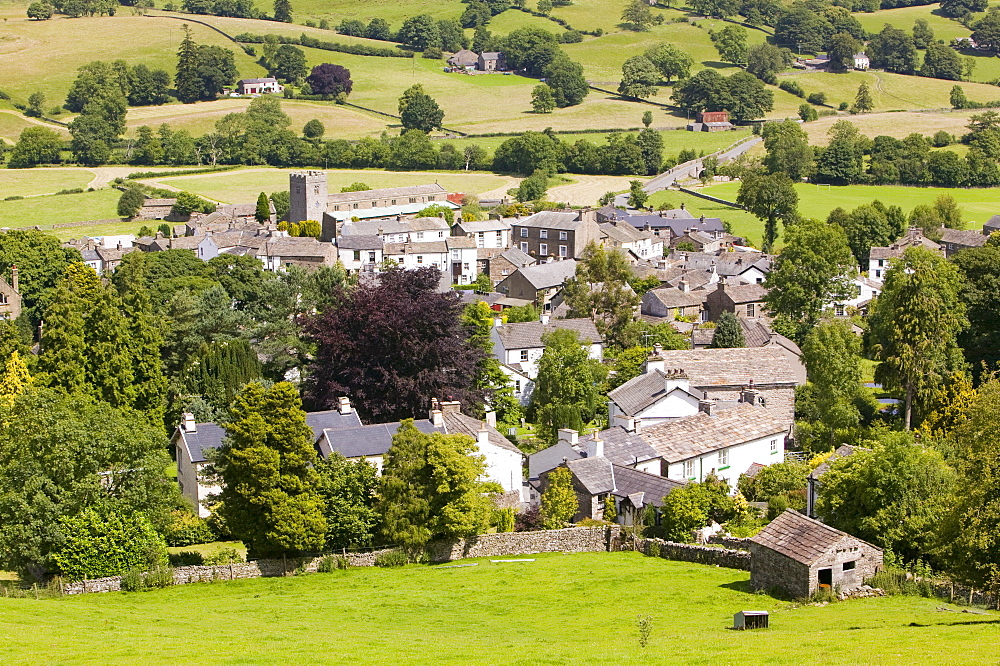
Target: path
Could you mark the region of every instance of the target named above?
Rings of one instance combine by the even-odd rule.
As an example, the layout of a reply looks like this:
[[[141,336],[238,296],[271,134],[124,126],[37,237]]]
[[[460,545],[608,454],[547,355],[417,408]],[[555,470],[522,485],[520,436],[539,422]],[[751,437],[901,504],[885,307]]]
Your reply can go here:
[[[703,157],[679,165],[651,179],[643,186],[643,190],[649,194],[669,188],[678,180],[696,177],[702,168]],[[728,162],[737,158],[762,141],[761,137],[753,136],[744,141],[712,154],[718,158],[720,164]],[[615,205],[622,208],[627,207],[628,193],[618,195],[615,199]]]

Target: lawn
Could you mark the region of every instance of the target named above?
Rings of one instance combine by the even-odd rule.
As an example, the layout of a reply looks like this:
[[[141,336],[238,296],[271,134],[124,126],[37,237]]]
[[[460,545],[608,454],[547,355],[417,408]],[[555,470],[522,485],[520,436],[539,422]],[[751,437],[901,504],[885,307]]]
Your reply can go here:
[[[51,194],[66,189],[85,188],[93,179],[95,174],[89,171],[72,168],[36,168],[32,169],[0,169],[0,198],[5,198],[11,196],[33,197],[37,195]]]
[[[957,200],[964,211],[969,228],[979,228],[1000,209],[1000,188],[984,189],[956,189],[925,187],[877,186],[834,186],[807,184],[796,184],[799,197],[799,212],[804,216],[824,219],[833,208],[842,207],[848,210],[877,199],[888,205],[898,205],[908,213],[917,204],[930,204],[940,195],[950,195]],[[705,187],[705,193],[731,200],[735,200],[739,187],[738,181]]]
[[[637,553],[536,555],[533,562],[494,564],[480,558],[473,567],[445,568],[411,565],[403,569],[360,568],[329,574],[182,586],[150,592],[89,595],[58,599],[0,599],[0,656],[5,664],[166,664],[189,663],[268,664],[638,664],[661,663],[710,664],[981,664],[993,659],[997,614],[967,615],[940,612],[938,600],[907,597],[869,599],[824,605],[797,605],[749,593],[747,572],[643,557]],[[745,608],[771,611],[771,628],[765,631],[733,632],[732,614]],[[639,647],[637,616],[648,616],[651,623],[648,646]]]
[[[391,172],[375,170],[327,170],[330,193],[339,192],[341,188],[356,182],[363,182],[373,188],[405,186],[438,182],[449,191],[476,194],[513,186],[517,180],[513,178],[482,173],[426,172]],[[234,203],[255,201],[260,192],[271,192],[288,189],[288,174],[294,170],[272,169],[265,168],[233,171],[216,174],[206,174],[158,178],[149,182],[172,186],[227,203]]]
[[[60,223],[113,218],[117,216],[116,209],[120,192],[108,188],[91,192],[76,194],[43,196],[13,201],[0,201],[0,228],[5,227],[45,226]],[[60,229],[57,234],[62,238],[77,237],[86,232],[78,228]],[[41,175],[45,170],[38,170]]]

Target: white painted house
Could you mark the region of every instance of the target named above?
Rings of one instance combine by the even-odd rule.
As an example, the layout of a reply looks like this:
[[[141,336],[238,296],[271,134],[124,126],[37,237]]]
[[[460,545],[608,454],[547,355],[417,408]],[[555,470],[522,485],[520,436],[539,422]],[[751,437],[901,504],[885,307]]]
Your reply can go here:
[[[503,219],[494,219],[475,221],[459,221],[452,228],[452,236],[466,236],[474,239],[477,248],[492,249],[506,249],[510,247],[511,239],[511,225]]]
[[[263,78],[253,78],[240,80],[237,85],[237,92],[240,94],[282,94],[285,87],[272,77],[265,77]]]
[[[465,237],[446,237],[442,240],[398,243],[386,243],[382,249],[383,257],[407,269],[430,267],[437,268],[449,276],[454,284],[469,284],[475,281],[478,269],[476,248],[473,239]]]
[[[644,373],[637,376],[608,393],[609,415],[609,425],[623,425],[630,430],[643,430],[651,426],[698,413],[700,404],[705,398],[704,392],[692,388],[689,377],[682,369],[676,368],[667,369],[661,355],[662,349],[658,343],[644,365]]]
[[[855,70],[868,70],[870,67],[870,59],[864,52],[853,54],[853,66]]]

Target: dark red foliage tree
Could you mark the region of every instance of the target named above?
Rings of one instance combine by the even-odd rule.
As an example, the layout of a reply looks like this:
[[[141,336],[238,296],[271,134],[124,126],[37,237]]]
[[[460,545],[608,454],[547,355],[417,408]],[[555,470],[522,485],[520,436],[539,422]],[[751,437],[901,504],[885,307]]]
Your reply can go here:
[[[459,400],[467,411],[483,403],[484,395],[474,384],[478,364],[484,352],[470,344],[460,318],[462,306],[456,292],[439,293],[440,270],[433,268],[410,270],[394,268],[382,273],[378,280],[356,286],[341,302],[306,321],[304,330],[317,344],[317,351],[306,385],[307,396],[315,409],[332,408],[340,396],[348,396],[364,421],[371,423],[387,422],[412,417],[425,418],[431,398]]]
[[[327,63],[314,66],[306,80],[315,95],[335,96],[340,93],[350,94],[353,84],[350,71],[343,66]]]

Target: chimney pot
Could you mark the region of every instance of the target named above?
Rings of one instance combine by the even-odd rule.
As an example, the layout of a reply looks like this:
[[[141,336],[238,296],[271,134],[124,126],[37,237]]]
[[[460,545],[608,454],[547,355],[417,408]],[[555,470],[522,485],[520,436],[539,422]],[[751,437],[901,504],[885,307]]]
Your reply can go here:
[[[699,400],[699,412],[703,412],[709,416],[714,416],[715,403],[711,400]]]
[[[443,427],[444,423],[443,419],[443,415],[441,411],[436,409],[432,409],[430,413],[430,420],[433,426],[437,428]]]
[[[586,446],[588,458],[603,457],[604,455],[604,442],[600,438],[599,433],[595,433],[592,440],[587,442]]]
[[[562,442],[566,442],[573,446],[578,445],[578,431],[567,428],[558,429],[558,441]]]
[[[540,317],[540,323],[546,326],[549,322],[550,316],[549,314],[541,314]]]
[[[16,265],[12,265],[11,270],[11,286],[15,292],[19,292],[19,273],[18,269]]]
[[[184,432],[189,433],[193,433],[197,432],[197,428],[195,420],[193,414],[189,412],[185,412],[183,415],[183,419],[182,428]]]
[[[350,401],[348,397],[340,397],[338,410],[340,414],[348,414],[352,412],[352,407]]]

